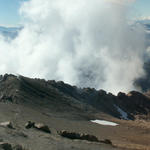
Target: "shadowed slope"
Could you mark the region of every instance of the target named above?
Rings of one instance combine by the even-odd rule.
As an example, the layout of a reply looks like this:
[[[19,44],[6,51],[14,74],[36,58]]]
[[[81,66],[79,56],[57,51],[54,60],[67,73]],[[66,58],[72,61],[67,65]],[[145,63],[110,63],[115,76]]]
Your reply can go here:
[[[88,114],[92,114],[92,116],[97,113],[100,112],[110,115],[114,117],[120,118],[124,119],[121,113],[126,113],[129,119],[134,119],[138,115],[147,117],[150,111],[150,99],[145,95],[135,91],[133,91],[127,94],[121,92],[116,96],[110,93],[106,93],[105,91],[101,90],[98,91],[94,89],[88,88],[84,88],[82,89],[75,86],[68,85],[61,81],[57,82],[52,80],[46,81],[43,79],[33,79],[21,76],[8,75],[1,76],[0,87],[0,101],[5,102],[9,102],[28,105],[34,107],[41,107],[56,112],[69,112],[77,114],[87,115]]]

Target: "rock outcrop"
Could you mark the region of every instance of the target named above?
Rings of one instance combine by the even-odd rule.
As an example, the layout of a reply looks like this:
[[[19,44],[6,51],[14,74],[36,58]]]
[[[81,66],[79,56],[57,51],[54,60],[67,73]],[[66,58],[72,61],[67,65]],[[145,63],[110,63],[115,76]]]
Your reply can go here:
[[[28,129],[33,128],[35,124],[34,122],[29,121],[25,124],[25,128]]]
[[[88,114],[87,120],[90,117],[89,113],[93,113],[102,112],[117,118],[124,119],[121,113],[122,112],[127,114],[127,118],[134,120],[136,115],[145,115],[147,116],[150,112],[150,98],[149,96],[136,91],[132,91],[127,94],[120,92],[116,96],[103,90],[97,90],[93,88],[79,88],[75,86],[72,86],[61,81],[57,82],[53,80],[46,81],[42,79],[33,79],[21,76],[17,76],[11,75],[6,74],[6,75],[0,77],[0,101],[6,103],[24,104],[25,103],[29,106],[33,104],[36,105],[40,105],[47,108],[55,111],[64,112],[71,112],[80,114]]]
[[[81,140],[85,140],[93,142],[99,142],[98,138],[96,136],[87,134],[72,132],[71,132],[63,130],[63,131],[58,132],[60,136],[61,135],[63,137],[65,137],[73,140],[77,139]]]
[[[0,126],[5,127],[7,127],[11,129],[15,129],[14,128],[12,124],[12,122],[8,121],[9,122],[4,122],[0,123]]]
[[[51,133],[51,132],[48,126],[41,123],[35,123],[34,125],[34,129],[35,128],[42,131],[47,133]]]
[[[29,121],[25,124],[25,128],[27,129],[34,128],[47,133],[51,133],[51,132],[48,126],[43,124],[44,123],[37,123]]]
[[[13,150],[11,144],[3,142],[0,142],[0,150]]]
[[[0,150],[28,150],[24,148],[20,145],[16,145],[5,142],[0,142]]]

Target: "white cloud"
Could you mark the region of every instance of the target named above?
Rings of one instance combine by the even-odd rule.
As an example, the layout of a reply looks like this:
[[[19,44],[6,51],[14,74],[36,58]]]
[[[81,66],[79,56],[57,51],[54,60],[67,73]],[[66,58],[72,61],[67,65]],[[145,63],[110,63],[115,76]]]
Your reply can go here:
[[[57,0],[30,0],[23,4],[20,10],[21,14],[26,18],[24,25],[24,28],[16,39],[10,42],[6,42],[1,36],[0,45],[0,73],[10,72],[13,73],[17,73],[32,77],[37,77],[49,79],[63,80],[63,81],[81,86],[89,86],[97,88],[101,88],[115,93],[119,91],[127,91],[135,88],[133,84],[134,79],[143,75],[143,62],[142,58],[144,51],[144,36],[142,27],[137,25],[132,31],[128,24],[126,6],[120,8],[120,6],[101,0]]]
[[[146,20],[150,20],[150,16],[142,16],[144,17],[140,17],[139,20],[144,20],[142,21]]]
[[[106,1],[115,3],[120,4],[127,4],[135,2],[137,0],[106,0]]]

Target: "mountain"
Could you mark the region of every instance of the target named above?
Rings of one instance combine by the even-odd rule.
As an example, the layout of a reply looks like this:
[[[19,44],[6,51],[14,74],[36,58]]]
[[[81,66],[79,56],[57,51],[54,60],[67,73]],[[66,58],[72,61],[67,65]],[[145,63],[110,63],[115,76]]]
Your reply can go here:
[[[96,150],[103,149],[101,150],[130,149],[136,149],[141,150],[150,148],[149,142],[150,138],[149,132],[150,130],[150,94],[147,93],[143,94],[136,91],[132,91],[127,94],[119,92],[117,96],[114,95],[103,90],[97,90],[90,88],[79,88],[75,86],[72,86],[61,81],[56,82],[55,80],[34,79],[22,76],[17,76],[9,74],[5,74],[4,76],[0,75],[0,149],[7,149],[3,147],[6,147],[13,149],[20,146],[20,149],[39,150],[47,149],[52,150],[89,150],[93,149]]]
[[[127,117],[132,120],[135,119],[135,116],[140,114],[143,115],[148,115],[150,111],[150,101],[148,96],[138,92],[132,91],[127,94],[119,92],[117,96],[102,90],[97,90],[90,88],[77,88],[76,86],[72,86],[61,81],[57,82],[53,80],[46,81],[39,79],[33,79],[21,76],[18,77],[13,75],[9,75],[5,74],[4,76],[1,76],[0,87],[0,102],[9,102],[21,104],[29,104],[39,105],[39,102],[42,107],[47,107],[52,110],[56,111],[55,109],[59,110],[63,112],[70,110],[72,112],[79,114],[89,113],[92,112],[92,114],[99,112],[103,112],[104,113],[120,119],[122,118],[122,113],[121,115],[117,108],[119,108],[127,113]]]
[[[18,27],[6,27],[0,26],[0,31],[1,31],[14,32],[22,28]]]

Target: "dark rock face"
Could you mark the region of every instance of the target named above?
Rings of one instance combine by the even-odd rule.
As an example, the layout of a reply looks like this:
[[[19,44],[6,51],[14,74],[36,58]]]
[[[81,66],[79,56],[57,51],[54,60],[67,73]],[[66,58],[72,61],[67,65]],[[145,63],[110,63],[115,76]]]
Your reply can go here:
[[[131,92],[127,94],[120,92],[119,92],[117,96],[115,96],[111,93],[106,94],[108,93],[107,92],[103,90],[96,91],[95,89],[86,88],[82,89],[78,89],[77,87],[73,88],[72,86],[70,89],[70,86],[65,84],[66,83],[61,82],[61,84],[56,82],[54,83],[53,81],[53,85],[62,92],[67,95],[72,96],[78,100],[90,105],[98,110],[111,115],[118,118],[122,118],[122,117],[119,111],[113,106],[117,106],[122,110],[128,114],[128,118],[130,119],[134,119],[134,115],[142,114],[147,115],[150,111],[150,102],[149,98],[145,95],[141,93],[135,91],[131,91]],[[68,90],[71,89],[71,92]],[[62,88],[65,87],[64,89]]]
[[[150,107],[150,99],[146,96],[140,93],[135,91],[132,91],[130,92],[126,95],[118,96],[118,98],[122,107],[126,109],[129,113],[138,114],[145,114],[149,113]]]
[[[74,139],[85,140],[93,142],[99,142],[99,141],[97,137],[93,135],[85,134],[78,133],[65,131],[60,131],[59,134],[63,137],[64,137],[74,140]]]

